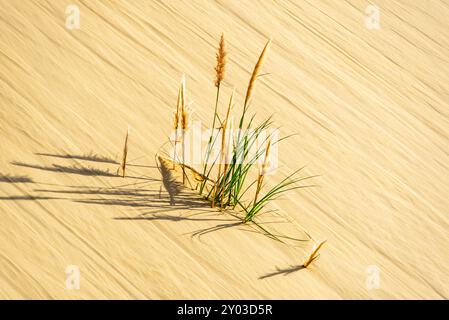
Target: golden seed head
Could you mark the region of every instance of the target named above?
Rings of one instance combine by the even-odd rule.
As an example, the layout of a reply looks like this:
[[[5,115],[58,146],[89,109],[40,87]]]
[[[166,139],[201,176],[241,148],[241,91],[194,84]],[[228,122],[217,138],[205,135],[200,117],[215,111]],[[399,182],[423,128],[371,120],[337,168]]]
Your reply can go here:
[[[268,143],[266,150],[265,157],[265,162],[266,162],[270,154],[271,140],[269,140]]]
[[[191,121],[193,110],[191,107],[188,106],[184,108],[181,115],[181,127],[184,131],[185,130],[189,129],[191,125]]]
[[[186,82],[185,75],[183,75],[181,80],[180,95],[180,103],[181,113],[184,109],[186,105]]]
[[[250,101],[256,80],[259,75],[262,68],[262,65],[267,53],[271,43],[271,38],[266,44],[260,55],[258,60],[255,66],[249,82],[245,99],[244,107],[246,108],[248,105]]]
[[[227,54],[225,46],[224,35],[225,34],[222,34],[220,40],[218,50],[216,55],[217,63],[216,67],[215,68],[216,74],[215,87],[219,87],[224,78],[225,72],[225,68],[227,60]]]
[[[122,158],[119,170],[121,169],[122,173],[122,176],[125,177],[126,164],[128,149],[128,142],[129,130],[129,126],[128,126],[125,138],[125,142],[123,151]],[[117,172],[118,174],[118,171]]]
[[[173,112],[173,129],[176,130],[178,129],[179,125],[179,112]]]
[[[178,95],[177,102],[176,113],[179,114],[181,107],[181,86],[178,90]]]
[[[178,121],[180,121],[181,127],[181,128],[185,130],[189,128],[190,126],[192,110],[188,105],[187,107],[186,90],[186,85],[185,76],[183,75],[181,80],[181,84],[179,93],[178,104]]]
[[[182,104],[183,96],[182,98],[183,92],[183,86],[184,76],[181,81],[181,83],[180,87],[178,91],[177,103],[176,110],[173,114],[173,123],[172,121],[173,129],[176,130],[180,127],[179,126],[180,118],[182,110]]]

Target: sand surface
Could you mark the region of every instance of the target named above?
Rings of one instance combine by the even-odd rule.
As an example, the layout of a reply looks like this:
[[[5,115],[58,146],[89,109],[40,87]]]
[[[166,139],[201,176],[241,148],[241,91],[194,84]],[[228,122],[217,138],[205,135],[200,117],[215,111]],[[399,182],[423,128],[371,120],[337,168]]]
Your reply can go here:
[[[381,12],[380,31],[365,28],[367,1],[204,1],[25,1],[0,0],[0,298],[123,299],[209,298],[378,299],[449,298],[449,7],[448,1],[375,1]],[[283,135],[298,133],[281,144],[279,177],[307,164],[303,175],[322,175],[314,180],[320,187],[297,190],[272,205],[295,222],[275,225],[286,234],[303,227],[318,240],[328,239],[319,260],[307,269],[297,270],[313,243],[282,244],[249,227],[238,226],[234,217],[210,209],[188,190],[179,190],[173,206],[155,161],[156,152],[169,133],[180,77],[186,73],[189,97],[196,109],[195,119],[209,122],[215,97],[214,78],[215,53],[221,31],[225,33],[230,56],[222,97],[228,96],[233,86],[237,88],[236,102],[240,106],[254,64],[268,37],[274,40],[263,71],[270,74],[259,79],[251,108],[263,116],[273,115]],[[108,157],[119,161],[127,125],[130,129],[128,178],[115,177],[118,164],[105,161]],[[65,27],[65,7],[72,2],[80,6],[81,29],[69,30]],[[66,267],[74,264],[80,268],[80,290],[66,289]],[[370,290],[366,279],[376,267],[379,271],[380,286]]]

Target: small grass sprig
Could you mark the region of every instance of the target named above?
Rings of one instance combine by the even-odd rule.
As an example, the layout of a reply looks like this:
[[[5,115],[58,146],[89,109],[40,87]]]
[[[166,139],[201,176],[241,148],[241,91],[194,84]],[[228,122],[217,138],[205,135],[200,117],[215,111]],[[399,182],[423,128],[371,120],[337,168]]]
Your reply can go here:
[[[181,91],[180,89],[181,95],[180,103],[181,105],[181,111],[180,109],[181,116],[180,123],[181,121],[182,139],[182,159],[183,179],[183,184],[185,184],[186,177],[185,168],[185,138],[186,132],[189,128],[190,126],[191,114],[191,109],[187,107],[186,90],[186,83],[185,76],[183,76],[181,82]]]
[[[120,166],[117,170],[117,176],[119,173],[121,169],[122,176],[123,178],[125,177],[126,169],[126,165],[128,150],[128,142],[129,130],[129,126],[126,133],[124,146],[122,154],[122,158]]]
[[[314,261],[319,257],[319,255],[318,253],[321,248],[326,242],[328,240],[321,241],[318,245],[315,243],[312,249],[312,251],[303,264],[302,267],[306,268]]]
[[[176,164],[176,159],[177,155],[176,153],[178,138],[178,132],[180,124],[181,116],[181,95],[182,85],[181,85],[178,91],[177,105],[176,110],[173,115],[173,123],[172,127],[174,131],[174,140],[173,161],[173,168],[172,168],[174,171]]]

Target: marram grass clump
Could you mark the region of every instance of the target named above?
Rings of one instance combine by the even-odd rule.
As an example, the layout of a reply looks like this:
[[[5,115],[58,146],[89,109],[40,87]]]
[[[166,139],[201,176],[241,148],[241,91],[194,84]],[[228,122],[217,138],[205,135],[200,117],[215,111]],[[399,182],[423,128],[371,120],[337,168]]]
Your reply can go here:
[[[221,35],[216,57],[215,76],[214,84],[216,91],[213,115],[210,128],[211,132],[207,142],[201,169],[197,170],[185,163],[184,148],[185,133],[189,128],[188,124],[190,115],[187,108],[186,85],[185,77],[183,76],[178,94],[178,99],[173,128],[176,133],[173,160],[173,168],[176,163],[182,167],[184,185],[187,178],[185,171],[188,167],[195,172],[196,179],[194,188],[210,202],[212,207],[223,209],[229,208],[240,213],[242,224],[251,222],[266,231],[255,219],[264,212],[269,212],[264,210],[270,202],[286,192],[296,189],[309,187],[312,185],[299,185],[298,183],[315,176],[297,177],[303,168],[295,171],[270,188],[266,186],[270,163],[269,162],[271,151],[274,146],[286,138],[275,139],[272,129],[273,122],[271,116],[256,124],[256,113],[248,114],[255,95],[255,88],[261,74],[263,66],[268,56],[271,40],[267,41],[260,54],[254,67],[247,87],[243,105],[239,113],[235,105],[235,88],[228,98],[221,118],[219,105],[221,90],[225,76],[227,61],[226,45],[224,35]],[[179,127],[181,131],[182,154],[180,158],[176,155],[176,147]],[[313,255],[310,260],[307,264],[314,260]],[[218,155],[212,151],[218,150]],[[234,129],[234,118],[236,125]]]

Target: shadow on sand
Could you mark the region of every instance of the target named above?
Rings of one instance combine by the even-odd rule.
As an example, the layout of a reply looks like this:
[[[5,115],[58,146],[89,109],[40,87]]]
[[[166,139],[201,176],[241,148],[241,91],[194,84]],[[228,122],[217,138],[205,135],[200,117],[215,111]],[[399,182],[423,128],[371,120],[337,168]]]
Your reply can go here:
[[[148,217],[149,216],[142,215],[135,217],[118,217],[113,219],[118,220],[135,220],[158,221],[171,221],[175,222],[184,221],[230,221],[230,219],[211,218],[203,217],[193,218],[194,214],[186,216],[178,215],[177,216],[165,214],[152,214],[152,215]]]
[[[40,183],[38,185],[59,186],[59,188],[37,188],[33,190],[37,195],[23,195],[0,197],[0,201],[5,200],[17,201],[62,200],[95,205],[134,207],[146,211],[134,217],[114,217],[113,220],[124,221],[165,221],[176,222],[191,221],[208,223],[207,227],[188,233],[192,238],[197,237],[201,242],[201,237],[207,234],[229,228],[238,227],[244,231],[255,232],[269,236],[262,231],[249,228],[244,224],[240,218],[233,214],[227,215],[210,209],[210,203],[198,195],[185,188],[174,175],[174,170],[162,160],[157,167],[136,165],[141,167],[158,168],[161,175],[161,179],[142,177],[126,177],[145,180],[146,181],[130,183],[119,186],[103,187],[81,186],[70,186]],[[49,166],[29,164],[15,161],[12,165],[40,170],[88,176],[96,176],[117,177],[117,175],[106,170],[81,165],[67,166],[56,164]],[[117,164],[113,159],[94,154],[82,155],[74,155],[68,154],[60,155],[54,154],[41,153],[37,155],[50,157]],[[303,266],[292,266],[284,269],[276,268],[276,271],[260,276],[259,279],[264,279],[280,275],[287,275],[303,269]],[[19,183],[33,183],[32,179],[26,176],[0,174],[0,182]],[[148,186],[153,182],[159,182],[158,187],[154,189]],[[66,198],[60,195],[68,195]],[[172,210],[175,214],[169,214]]]
[[[66,166],[55,164],[50,165],[52,166],[45,166],[30,164],[15,161],[10,164],[22,167],[30,168],[47,171],[82,175],[91,176],[117,176],[108,170],[104,170],[91,167],[77,166]]]
[[[5,196],[7,197],[2,196],[0,197],[0,201],[8,201],[6,200],[15,201],[19,201],[34,200],[32,201],[39,200],[59,200],[63,198],[52,197],[44,196],[22,195],[19,196]]]
[[[33,180],[30,178],[26,176],[16,175],[0,174],[0,182],[13,183],[33,183]]]
[[[305,267],[301,265],[297,265],[299,266],[291,266],[288,268],[282,269],[277,267],[275,272],[269,273],[258,278],[260,279],[264,279],[279,275],[283,275],[286,276],[292,273],[305,269]]]
[[[120,163],[110,157],[102,156],[97,154],[91,153],[82,155],[72,154],[61,154],[39,153],[35,153],[35,155],[50,157],[68,159],[87,160],[85,161],[99,162],[104,163],[118,164]]]
[[[145,180],[144,181],[125,184],[120,186],[101,187],[81,186],[60,186],[56,188],[37,188],[33,190],[37,195],[20,195],[0,198],[0,200],[52,200],[61,199],[78,203],[97,205],[133,207],[145,211],[133,217],[115,217],[114,220],[127,221],[167,221],[178,222],[183,221],[214,222],[218,224],[210,225],[190,233],[191,237],[196,237],[200,238],[204,235],[229,228],[241,226],[243,231],[258,232],[245,227],[240,218],[232,214],[226,215],[210,208],[210,203],[198,195],[184,187],[180,181],[174,175],[174,171],[168,162],[160,161],[158,167],[161,175],[161,179],[142,177],[125,177]],[[115,173],[105,170],[82,165],[66,166],[55,164],[49,166],[29,164],[15,161],[12,165],[40,170],[88,176],[96,176],[117,177]],[[38,153],[43,156],[99,162],[117,163],[111,159],[94,154],[82,155],[60,155],[44,153]],[[17,177],[2,175],[1,179],[8,181],[32,181],[24,176]],[[159,182],[158,189],[147,187],[153,182]],[[56,197],[52,195],[67,195],[67,197]],[[39,186],[46,185],[40,182]]]
[[[52,172],[64,173],[81,175],[88,176],[116,177],[120,177],[115,173],[111,172],[107,169],[102,169],[96,168],[89,166],[83,166],[79,165],[67,166],[56,164],[52,164],[51,166],[47,166],[31,164],[20,162],[14,161],[10,164],[17,166]],[[129,178],[141,180],[153,180],[158,181],[150,178],[142,177],[130,176],[126,176],[126,178]]]
[[[41,153],[35,153],[35,155],[49,157],[65,159],[71,159],[87,161],[103,163],[115,164],[117,165],[120,163],[111,157],[99,155],[91,152],[92,153],[84,154],[69,154],[67,153],[63,154]],[[139,164],[127,163],[127,166],[134,167],[152,168],[156,168],[156,166],[143,165]]]

